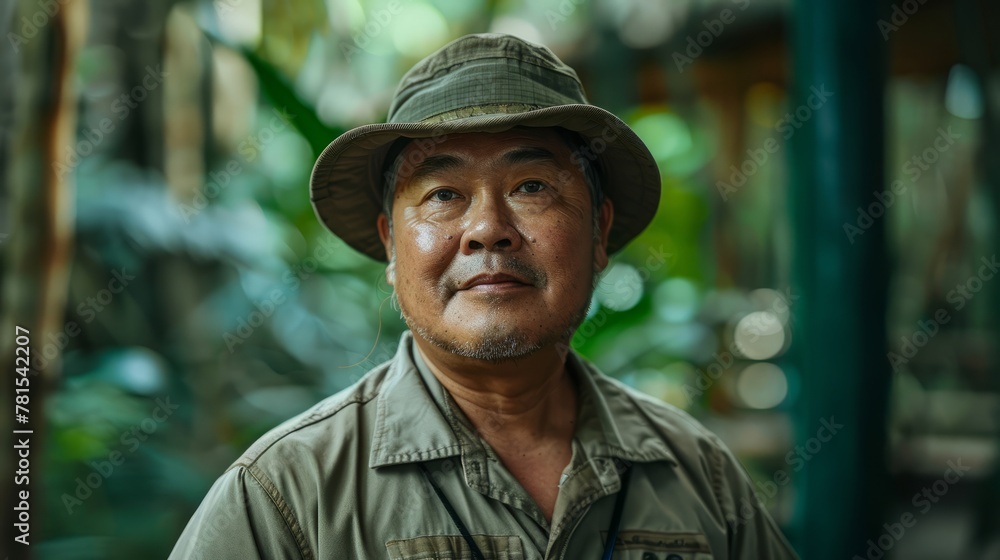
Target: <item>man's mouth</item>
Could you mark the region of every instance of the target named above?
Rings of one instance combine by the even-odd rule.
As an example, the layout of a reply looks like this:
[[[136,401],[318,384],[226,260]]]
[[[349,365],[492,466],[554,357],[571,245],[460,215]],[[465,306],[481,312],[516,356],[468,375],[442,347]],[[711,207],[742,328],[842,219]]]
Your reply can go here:
[[[532,286],[529,281],[513,275],[500,273],[501,274],[482,274],[474,276],[468,280],[459,287],[459,291],[469,290],[474,291],[499,291],[515,289]]]

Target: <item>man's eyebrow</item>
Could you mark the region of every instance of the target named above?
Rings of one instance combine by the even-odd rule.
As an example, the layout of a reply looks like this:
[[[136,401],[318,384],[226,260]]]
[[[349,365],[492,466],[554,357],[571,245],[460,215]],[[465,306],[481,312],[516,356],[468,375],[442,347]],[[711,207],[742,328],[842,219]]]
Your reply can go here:
[[[409,182],[415,182],[426,177],[457,168],[466,164],[465,160],[456,156],[446,154],[428,156],[419,163],[414,166],[414,169],[409,178]]]
[[[538,147],[521,147],[506,152],[501,158],[499,163],[502,165],[512,165],[528,163],[550,163],[558,165],[558,161],[555,155],[550,151],[544,148]]]

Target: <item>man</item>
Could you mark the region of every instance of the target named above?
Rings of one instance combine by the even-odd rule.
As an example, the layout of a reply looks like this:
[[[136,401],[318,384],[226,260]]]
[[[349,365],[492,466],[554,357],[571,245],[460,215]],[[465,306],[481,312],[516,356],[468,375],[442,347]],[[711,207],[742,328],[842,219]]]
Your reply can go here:
[[[472,35],[457,40],[416,65],[403,79],[389,111],[389,123],[359,127],[334,140],[318,159],[311,181],[313,202],[321,221],[350,245],[373,258],[388,261],[386,276],[408,326],[394,358],[370,371],[361,381],[263,436],[218,480],[182,535],[171,558],[295,558],[662,559],[796,558],[755,495],[744,470],[720,441],[683,412],[645,396],[605,376],[567,346],[586,314],[595,282],[611,254],[639,233],[651,220],[659,199],[659,174],[649,151],[623,121],[587,103],[576,74],[545,48],[505,35]]]

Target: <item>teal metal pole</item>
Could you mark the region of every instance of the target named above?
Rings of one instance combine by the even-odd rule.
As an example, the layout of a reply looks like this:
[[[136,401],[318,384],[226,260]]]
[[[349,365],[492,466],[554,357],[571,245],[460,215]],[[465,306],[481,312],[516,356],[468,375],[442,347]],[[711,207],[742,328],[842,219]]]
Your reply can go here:
[[[891,370],[886,355],[886,322],[887,258],[884,243],[885,205],[874,195],[888,188],[884,179],[884,117],[883,100],[887,47],[878,27],[880,2],[868,0],[796,0],[791,25],[793,79],[786,133],[791,165],[791,219],[793,226],[793,291],[801,295],[794,308],[793,359],[804,380],[796,424],[797,451],[806,464],[797,477],[797,515],[789,534],[805,560],[868,558],[869,539],[877,545],[886,514],[886,412]],[[843,425],[831,436],[829,425]],[[871,218],[862,218],[858,207]]]

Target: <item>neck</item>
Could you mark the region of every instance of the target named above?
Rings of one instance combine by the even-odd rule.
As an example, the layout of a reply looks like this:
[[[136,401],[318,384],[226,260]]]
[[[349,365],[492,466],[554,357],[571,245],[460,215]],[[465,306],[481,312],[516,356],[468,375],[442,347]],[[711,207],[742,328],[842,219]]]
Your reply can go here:
[[[450,394],[473,425],[481,437],[495,447],[504,445],[571,440],[575,429],[577,398],[575,385],[566,366],[566,351],[554,346],[545,348],[527,357],[513,361],[493,363],[455,355],[428,342],[415,334],[414,338],[417,348],[430,370]]]

